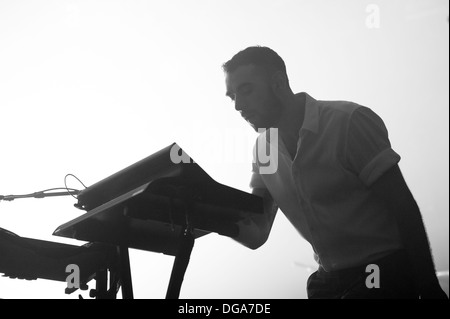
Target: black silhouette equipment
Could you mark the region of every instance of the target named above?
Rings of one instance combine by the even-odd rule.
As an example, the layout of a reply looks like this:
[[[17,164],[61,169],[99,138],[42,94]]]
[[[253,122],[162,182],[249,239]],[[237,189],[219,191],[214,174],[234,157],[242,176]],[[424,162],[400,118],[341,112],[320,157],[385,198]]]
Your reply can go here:
[[[98,298],[114,298],[119,285],[122,289],[122,298],[133,299],[133,294],[129,255],[129,248],[166,254],[175,257],[166,294],[167,299],[178,299],[194,243],[196,239],[211,233],[215,233],[232,238],[243,232],[249,231],[253,219],[262,216],[263,210],[262,198],[227,186],[216,182],[175,143],[159,151],[84,189],[78,194],[75,206],[87,212],[57,228],[52,235],[76,239],[91,243],[91,247],[63,247],[70,256],[58,261],[45,261],[54,264],[68,264],[67,258],[75,258],[72,253],[83,252],[86,256],[85,264],[80,262],[80,268],[90,269],[82,280],[86,282],[93,278],[98,279],[94,296]],[[22,273],[32,277],[52,277],[52,274],[42,274],[29,269]],[[109,288],[104,279],[106,271],[110,271]],[[14,273],[14,262],[7,268],[10,274]],[[0,260],[0,272],[5,272],[3,262]],[[26,248],[31,251],[35,251],[39,256],[39,249],[35,250],[31,247]],[[56,276],[55,280],[64,278]]]

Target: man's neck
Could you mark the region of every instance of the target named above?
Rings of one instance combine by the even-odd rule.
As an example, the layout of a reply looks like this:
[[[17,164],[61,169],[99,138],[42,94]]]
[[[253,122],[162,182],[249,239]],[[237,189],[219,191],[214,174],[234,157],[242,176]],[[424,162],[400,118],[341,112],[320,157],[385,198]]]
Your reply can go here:
[[[296,95],[292,94],[286,100],[284,104],[284,109],[277,126],[279,131],[283,135],[293,135],[297,136],[299,131],[303,124],[304,117],[305,111],[305,94]]]

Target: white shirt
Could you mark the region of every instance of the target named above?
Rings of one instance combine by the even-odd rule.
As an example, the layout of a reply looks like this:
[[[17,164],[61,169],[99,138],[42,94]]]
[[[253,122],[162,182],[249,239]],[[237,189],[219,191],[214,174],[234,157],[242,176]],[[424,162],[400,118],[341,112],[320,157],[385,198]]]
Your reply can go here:
[[[351,102],[341,101],[317,101],[304,92],[305,96],[305,118],[299,133],[297,152],[293,160],[280,138],[277,143],[270,143],[270,135],[265,132],[258,137],[254,152],[253,174],[250,186],[254,188],[267,188],[281,210],[297,230],[313,247],[317,262],[327,271],[343,269],[368,263],[402,247],[400,237],[394,217],[372,192],[370,186],[384,173],[399,162],[400,157],[391,147],[383,121],[369,109]],[[269,162],[278,166],[271,174],[261,170],[267,161],[259,161],[257,145],[267,147]]]

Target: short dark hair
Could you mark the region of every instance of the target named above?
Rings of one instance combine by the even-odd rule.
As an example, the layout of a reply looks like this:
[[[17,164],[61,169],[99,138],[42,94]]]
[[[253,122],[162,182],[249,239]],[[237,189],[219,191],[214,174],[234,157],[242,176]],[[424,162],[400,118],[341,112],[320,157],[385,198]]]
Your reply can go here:
[[[222,66],[224,72],[229,73],[235,71],[238,67],[251,64],[256,66],[261,67],[266,71],[268,75],[272,75],[275,71],[281,71],[287,77],[287,75],[285,63],[281,57],[273,50],[267,47],[261,46],[251,46],[239,52],[232,57],[229,61],[225,62]]]

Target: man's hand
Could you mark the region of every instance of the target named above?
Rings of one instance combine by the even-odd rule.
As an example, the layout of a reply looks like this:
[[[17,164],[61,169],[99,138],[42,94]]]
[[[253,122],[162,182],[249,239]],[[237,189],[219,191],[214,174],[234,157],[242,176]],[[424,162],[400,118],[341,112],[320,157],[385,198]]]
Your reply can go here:
[[[278,208],[267,189],[258,188],[252,190],[252,194],[263,198],[263,208],[264,212],[260,215],[252,216],[248,219],[241,221],[241,225],[240,229],[245,229],[245,231],[241,232],[234,239],[245,246],[251,249],[256,249],[263,245],[267,240],[269,236],[274,220]]]

